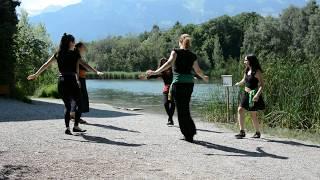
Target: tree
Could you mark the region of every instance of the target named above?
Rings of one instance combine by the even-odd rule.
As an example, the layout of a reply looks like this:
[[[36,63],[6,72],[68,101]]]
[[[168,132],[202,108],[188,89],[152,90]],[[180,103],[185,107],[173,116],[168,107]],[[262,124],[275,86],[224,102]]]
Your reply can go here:
[[[29,23],[28,16],[27,12],[21,10],[21,15],[20,20],[17,26],[18,30],[15,36],[14,40],[15,44],[14,49],[16,62],[15,71],[16,83],[17,87],[22,89],[26,94],[31,95],[40,84],[46,84],[43,81],[43,75],[40,79],[40,81],[30,82],[26,80],[27,75],[33,73],[35,69],[39,67],[48,59],[51,54],[52,44],[44,26],[40,24],[38,25],[32,25]],[[58,74],[50,71],[45,73]]]
[[[0,0],[0,56],[0,84],[9,85],[10,89],[14,92],[15,86],[14,67],[16,62],[15,59],[13,47],[14,35],[16,33],[17,29],[16,24],[17,26],[18,21],[16,13],[16,7],[20,5],[20,2],[12,0]]]
[[[216,35],[214,41],[214,45],[213,56],[212,56],[214,60],[214,67],[215,69],[220,68],[224,68],[224,62],[225,64],[223,54],[220,43],[219,37],[220,36]]]

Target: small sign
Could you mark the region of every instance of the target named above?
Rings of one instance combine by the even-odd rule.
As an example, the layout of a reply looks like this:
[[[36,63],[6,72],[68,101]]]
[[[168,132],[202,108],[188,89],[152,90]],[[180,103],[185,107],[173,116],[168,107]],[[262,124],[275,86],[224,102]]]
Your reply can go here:
[[[222,82],[223,86],[229,87],[233,86],[232,75],[223,75],[221,76],[222,78]]]

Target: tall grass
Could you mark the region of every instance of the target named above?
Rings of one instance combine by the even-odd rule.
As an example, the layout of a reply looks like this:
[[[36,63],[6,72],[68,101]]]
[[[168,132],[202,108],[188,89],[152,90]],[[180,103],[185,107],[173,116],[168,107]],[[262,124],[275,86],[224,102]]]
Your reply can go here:
[[[266,83],[265,94],[268,107],[266,111],[266,115],[265,120],[268,125],[272,127],[279,127],[293,129],[311,129],[320,132],[320,82],[319,78],[320,70],[320,61],[311,61],[305,64],[289,63],[281,63],[280,62],[269,63],[265,65],[265,75]]]
[[[320,133],[320,81],[319,77],[320,73],[320,60],[313,60],[307,63],[282,63],[289,61],[279,60],[274,62],[263,63],[265,86],[263,93],[267,107],[260,119],[261,119],[266,126],[274,128],[278,127],[286,129],[305,130],[312,132]],[[208,104],[204,114],[209,121],[221,122],[226,123],[226,105],[225,101],[214,101],[219,95],[221,100],[226,98],[218,94],[213,94],[212,101]],[[233,116],[237,113],[238,100],[237,97],[233,96],[232,110]],[[248,124],[250,124],[250,119],[248,119]],[[241,95],[238,92],[238,97]]]
[[[140,72],[122,72],[119,71],[115,72],[105,72],[104,75],[100,76],[96,75],[98,74],[92,73],[91,72],[87,74],[87,79],[139,79],[141,75],[142,74],[144,73]]]

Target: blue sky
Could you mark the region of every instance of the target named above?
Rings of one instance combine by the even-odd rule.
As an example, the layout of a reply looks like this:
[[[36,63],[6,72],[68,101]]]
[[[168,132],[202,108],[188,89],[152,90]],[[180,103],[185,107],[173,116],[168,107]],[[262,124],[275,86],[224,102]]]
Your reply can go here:
[[[56,11],[60,9],[69,5],[80,3],[83,0],[22,0],[21,7],[26,10],[32,16],[40,14],[46,12],[51,11]],[[244,3],[265,4],[266,6],[259,11],[263,15],[277,15],[278,11],[273,7],[277,5],[285,5],[292,4],[300,6],[304,4],[307,0],[240,0]],[[206,13],[205,9],[205,5],[206,1],[212,1],[221,2],[221,0],[184,0],[184,6],[194,13],[202,14]],[[232,14],[238,8],[231,3],[229,5],[222,7],[226,14]],[[142,1],[162,1],[165,3],[166,0],[139,0]],[[123,2],[128,1],[126,0],[118,0]],[[234,2],[238,2],[239,4],[239,0],[234,0]],[[103,1],[109,1],[107,0],[100,0]],[[130,0],[135,1],[137,0]]]

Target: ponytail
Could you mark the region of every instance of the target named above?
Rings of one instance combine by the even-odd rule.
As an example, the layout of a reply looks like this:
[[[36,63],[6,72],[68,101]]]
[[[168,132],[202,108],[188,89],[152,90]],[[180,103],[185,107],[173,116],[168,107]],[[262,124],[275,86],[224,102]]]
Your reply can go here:
[[[179,43],[180,42],[181,43],[183,47],[187,49],[191,48],[191,36],[188,34],[182,34],[180,37]]]
[[[58,58],[62,56],[62,54],[63,54],[69,50],[69,46],[70,42],[75,42],[75,40],[74,36],[73,36],[70,34],[64,33],[61,39],[58,51]]]

